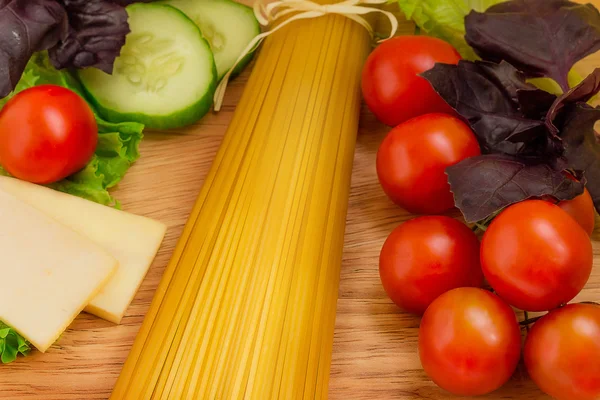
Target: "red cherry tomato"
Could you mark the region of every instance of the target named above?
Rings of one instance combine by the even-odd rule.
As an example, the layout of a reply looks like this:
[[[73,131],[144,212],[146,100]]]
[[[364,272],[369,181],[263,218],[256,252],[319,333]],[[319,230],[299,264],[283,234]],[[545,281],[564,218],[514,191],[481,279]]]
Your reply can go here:
[[[367,105],[380,121],[391,126],[395,126],[409,119],[423,114],[440,112],[454,114],[452,108],[437,94],[426,80],[417,75],[432,68],[436,63],[457,64],[461,58],[458,52],[449,44],[439,39],[425,36],[400,36],[387,41],[378,46],[370,55],[365,64],[362,75],[362,91]]]
[[[580,226],[584,229],[589,236],[591,236],[594,230],[596,216],[594,204],[591,196],[586,187],[584,193],[571,200],[562,201],[557,204],[561,208],[577,221]]]
[[[516,368],[520,358],[521,342],[521,335],[515,312],[497,296],[483,289],[471,288],[458,288],[445,293],[432,303],[422,318],[419,334],[419,355],[425,371],[437,385],[456,395],[473,396],[487,394],[497,389],[509,380]]]
[[[88,105],[79,95],[63,87],[51,85],[41,85],[23,91],[16,95],[5,105],[0,113],[0,164],[11,174],[20,179],[41,184],[56,182],[82,169],[93,156],[98,141],[98,130],[94,114]]]
[[[542,200],[529,200],[511,206],[494,219],[484,235],[481,247],[481,263],[485,277],[498,294],[511,305],[526,311],[545,311],[553,309],[571,300],[582,290],[591,273],[593,259],[592,248],[588,235],[569,215],[557,206]]]
[[[524,355],[525,363],[530,376],[541,389],[551,396],[559,400],[600,400],[600,306],[585,304],[572,304],[551,312],[533,325],[525,342]]]
[[[459,119],[445,114],[427,114],[410,120],[391,130],[382,143],[377,154],[377,173],[383,190],[393,201],[412,213],[429,214],[438,214],[453,208],[454,201],[445,172],[446,168],[470,157],[481,154],[479,145],[471,129]]]
[[[440,295],[452,289],[460,287],[482,287],[483,279],[479,258],[479,240],[469,228],[457,220],[443,216],[427,216],[417,218],[404,223],[395,229],[387,239],[381,251],[379,269],[384,289],[393,302],[407,311],[419,314],[424,313],[428,306]]]

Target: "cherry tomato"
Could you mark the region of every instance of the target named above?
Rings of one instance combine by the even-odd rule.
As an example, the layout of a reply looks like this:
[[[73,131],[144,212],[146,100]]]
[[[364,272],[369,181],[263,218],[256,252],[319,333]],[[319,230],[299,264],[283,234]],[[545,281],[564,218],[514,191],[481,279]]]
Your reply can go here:
[[[94,114],[86,102],[78,95],[69,89],[52,85],[41,85],[23,91],[16,95],[5,105],[0,113],[0,164],[11,174],[20,179],[41,184],[56,182],[82,169],[93,156],[98,141],[98,130]]]
[[[427,216],[417,218],[402,224],[391,233],[381,251],[379,269],[384,289],[395,304],[407,311],[419,314],[424,313],[428,306],[440,295],[452,289],[460,287],[482,287],[483,279],[479,258],[480,241],[469,228],[457,220],[443,216]]]
[[[412,213],[429,214],[438,214],[453,208],[454,201],[445,172],[446,168],[467,158],[481,154],[479,145],[471,129],[459,119],[445,114],[427,114],[410,120],[394,128],[384,139],[377,154],[377,171],[380,183],[386,194],[396,203]]]
[[[562,201],[557,204],[561,208],[577,221],[577,222],[586,232],[590,237],[594,231],[596,215],[594,204],[591,196],[586,187],[584,193],[571,200]]]
[[[600,400],[600,306],[585,304],[572,304],[551,312],[533,325],[525,342],[524,355],[525,364],[532,379],[546,393],[559,400]]]
[[[512,309],[497,296],[485,290],[476,288],[458,288],[443,294],[432,303],[423,316],[419,332],[419,355],[425,371],[437,385],[456,395],[471,396],[487,394],[497,389],[509,380],[516,368],[520,358],[521,342],[521,335],[516,316]]]
[[[582,290],[591,273],[593,259],[592,248],[588,235],[568,214],[555,205],[541,200],[529,200],[511,206],[494,219],[484,235],[481,247],[481,263],[485,277],[501,298],[516,307],[528,311],[545,311],[553,309],[571,300]]]
[[[362,75],[362,88],[363,96],[369,108],[381,122],[391,126],[395,126],[409,119],[423,114],[440,112],[454,114],[452,108],[437,94],[426,80],[417,75],[432,68],[436,63],[457,64],[461,58],[458,52],[449,44],[439,39],[425,36],[401,36],[389,40],[378,46],[370,55],[365,64]]]

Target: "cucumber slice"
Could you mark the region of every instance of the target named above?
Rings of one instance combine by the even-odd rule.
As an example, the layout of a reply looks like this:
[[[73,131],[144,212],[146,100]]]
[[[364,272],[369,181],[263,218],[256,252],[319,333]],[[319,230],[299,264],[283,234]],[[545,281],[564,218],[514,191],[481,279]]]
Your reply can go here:
[[[209,42],[214,55],[218,73],[220,80],[234,64],[244,49],[252,39],[260,33],[260,26],[254,15],[253,9],[249,7],[230,0],[167,0],[162,2],[180,9],[199,26],[204,36]],[[232,75],[237,75],[252,60],[252,53],[241,61],[238,65]]]
[[[200,30],[184,13],[168,5],[151,3],[136,3],[127,7],[131,32],[127,37],[125,45],[115,63],[112,76],[94,68],[79,70],[78,75],[90,100],[97,108],[102,117],[112,122],[135,121],[145,124],[149,128],[163,129],[181,127],[194,123],[207,113],[210,109],[217,82],[217,74],[213,56],[208,43],[203,37]]]

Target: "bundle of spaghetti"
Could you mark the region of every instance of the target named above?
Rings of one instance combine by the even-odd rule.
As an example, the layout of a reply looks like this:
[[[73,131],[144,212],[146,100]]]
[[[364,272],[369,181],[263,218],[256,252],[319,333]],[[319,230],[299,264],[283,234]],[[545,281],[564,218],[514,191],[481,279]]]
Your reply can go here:
[[[345,223],[360,107],[360,71],[370,47],[370,37],[363,27],[348,18],[330,15],[307,20],[295,21],[266,39],[224,139],[114,390],[111,399],[262,399],[326,398],[330,367]]]

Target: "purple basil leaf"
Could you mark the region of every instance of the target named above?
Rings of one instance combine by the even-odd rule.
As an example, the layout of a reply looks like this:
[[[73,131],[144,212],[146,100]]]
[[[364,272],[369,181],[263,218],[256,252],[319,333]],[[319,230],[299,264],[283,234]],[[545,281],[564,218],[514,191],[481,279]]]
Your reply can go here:
[[[446,169],[456,206],[461,210],[467,222],[477,222],[510,205],[534,197],[539,197],[548,195],[560,200],[572,199],[583,192],[583,185],[568,178],[563,172],[543,163],[531,164],[511,156],[495,154],[469,158]]]
[[[600,12],[591,4],[579,4],[566,0],[513,0],[492,6],[484,13],[472,11],[465,19],[467,42],[473,47],[477,54],[485,60],[497,62],[504,60],[515,66],[529,77],[547,76],[557,81],[564,91],[568,90],[567,74],[575,63],[588,55],[600,50]]]
[[[578,171],[582,171],[587,181],[586,185],[593,199],[596,209],[600,211],[600,138],[598,134],[594,129],[594,125],[600,118],[600,107],[595,108],[583,103],[578,103],[567,106],[565,110],[565,119],[561,131],[561,136],[566,147],[565,156],[571,169]]]
[[[528,144],[534,142],[547,135],[543,120],[527,118],[519,109],[519,105],[515,100],[519,90],[536,90],[533,86],[527,84],[514,68],[505,63],[500,67],[494,67],[488,63],[475,63],[467,61],[462,61],[457,65],[437,64],[430,70],[421,74],[451,107],[467,120],[475,133],[484,152],[489,153],[523,154],[533,151]]]
[[[57,69],[72,67],[79,68],[96,67],[107,73],[112,73],[114,61],[119,55],[122,47],[125,43],[125,37],[130,31],[128,23],[128,16],[125,8],[109,0],[61,0],[67,11],[69,18],[69,29],[68,36],[56,46],[48,51],[52,62]]]
[[[518,90],[517,94],[520,111],[527,117],[540,120],[545,118],[551,106],[555,103],[557,96],[537,88],[532,90]]]
[[[67,19],[64,8],[54,0],[0,0],[0,98],[7,96],[14,88],[21,77],[27,63],[34,52],[48,49],[60,41],[67,34]]]
[[[525,75],[510,64],[502,60],[499,64],[488,62],[477,61],[475,64],[483,70],[489,79],[495,81],[498,86],[503,87],[506,92],[514,102],[518,103],[519,109],[526,117],[534,119],[542,119],[546,116],[548,108],[555,102],[556,96],[538,88],[530,83],[527,83]]]
[[[510,64],[504,61],[498,63],[477,61],[473,64],[480,68],[476,72],[482,71],[490,80],[494,81],[497,86],[502,87],[514,102],[518,102],[518,95],[519,91],[532,91],[537,89],[534,85],[527,83],[525,75]]]
[[[553,134],[558,135],[559,131],[558,127],[553,123],[562,109],[569,104],[580,102],[587,102],[600,92],[600,68],[597,68],[578,85],[573,88],[556,99],[556,100],[549,109],[546,118],[546,123],[549,129]]]

